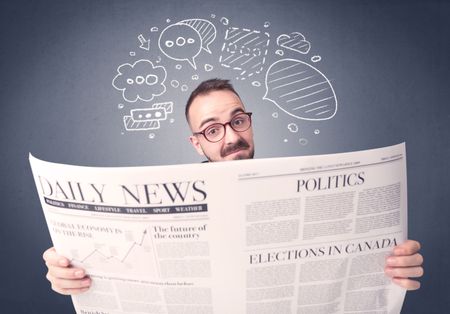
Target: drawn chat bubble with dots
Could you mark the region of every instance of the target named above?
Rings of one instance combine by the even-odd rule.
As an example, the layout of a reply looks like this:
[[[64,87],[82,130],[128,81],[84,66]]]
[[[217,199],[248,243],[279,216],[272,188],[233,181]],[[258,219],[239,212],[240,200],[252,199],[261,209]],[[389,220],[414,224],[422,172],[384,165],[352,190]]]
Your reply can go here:
[[[154,97],[162,95],[167,90],[164,83],[167,75],[165,68],[161,66],[154,66],[152,62],[148,60],[142,59],[132,63],[134,64],[127,63],[120,65],[117,70],[117,74],[112,81],[112,86],[116,89],[122,92],[123,98],[128,102],[135,102],[139,100],[146,101],[146,102],[151,101]]]
[[[187,19],[180,22],[176,24],[183,24],[187,25],[191,27],[197,31],[201,38],[201,45],[202,49],[211,54],[210,45],[215,39],[217,34],[217,31],[214,25],[210,21],[202,19]]]
[[[200,53],[202,49],[211,54],[209,46],[216,36],[216,30],[214,25],[210,21],[199,19],[191,19],[181,21],[175,24],[170,25],[161,32],[158,43],[159,48],[165,55],[171,59],[179,61],[186,61],[195,69],[197,69],[195,59]]]
[[[317,121],[330,119],[337,113],[337,99],[333,88],[329,80],[316,68],[304,62],[293,59],[282,59],[272,64],[267,71],[265,79],[266,92],[263,98],[272,102],[286,113],[296,118],[306,120]]]
[[[160,121],[167,120],[167,116],[173,112],[173,102],[169,102],[157,103],[153,104],[150,108],[144,108],[134,109],[130,110],[130,114],[123,117],[124,126],[127,131],[140,131],[155,130],[160,128]]]
[[[232,69],[239,72],[237,79],[244,79],[249,78],[257,74],[261,73],[264,68],[268,51],[268,47],[270,42],[270,37],[269,33],[256,30],[244,29],[236,27],[231,27],[226,30],[225,37],[225,41],[222,47],[222,52],[219,58],[220,64],[224,67]]]
[[[174,60],[181,61],[187,61],[195,70],[196,68],[195,58],[201,53],[201,38],[197,31],[188,25],[182,24],[175,24],[164,29],[159,38],[159,46],[162,52],[168,57]]]

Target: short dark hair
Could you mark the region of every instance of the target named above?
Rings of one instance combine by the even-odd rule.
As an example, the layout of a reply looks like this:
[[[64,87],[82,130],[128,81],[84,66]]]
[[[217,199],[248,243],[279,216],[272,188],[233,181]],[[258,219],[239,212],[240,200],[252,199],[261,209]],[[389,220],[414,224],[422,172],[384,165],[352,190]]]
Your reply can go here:
[[[185,114],[187,122],[189,123],[189,110],[192,103],[195,98],[200,95],[205,95],[211,92],[215,91],[226,90],[233,92],[235,94],[240,98],[239,94],[235,90],[229,80],[225,79],[214,78],[212,79],[206,80],[200,83],[197,87],[191,94],[186,104],[185,110]]]

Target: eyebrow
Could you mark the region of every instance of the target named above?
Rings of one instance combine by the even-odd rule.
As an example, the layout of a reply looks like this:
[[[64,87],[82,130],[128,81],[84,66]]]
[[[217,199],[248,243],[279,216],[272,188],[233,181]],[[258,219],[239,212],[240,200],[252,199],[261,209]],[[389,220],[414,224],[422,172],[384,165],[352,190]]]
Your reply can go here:
[[[201,122],[202,123],[199,126],[200,131],[204,125],[210,122],[215,122],[219,120],[215,117],[210,117],[212,118],[208,118]],[[240,107],[236,107],[230,114],[231,118],[232,117],[238,113],[241,113],[246,112]]]

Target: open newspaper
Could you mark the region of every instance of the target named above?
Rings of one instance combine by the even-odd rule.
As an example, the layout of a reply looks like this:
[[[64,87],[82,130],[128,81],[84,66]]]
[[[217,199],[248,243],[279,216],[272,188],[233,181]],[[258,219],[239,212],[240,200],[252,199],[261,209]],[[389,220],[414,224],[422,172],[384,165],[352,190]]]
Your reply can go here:
[[[51,237],[57,252],[69,258],[72,264],[84,268],[93,280],[90,291],[72,298],[77,314],[156,313],[160,314],[301,313],[315,314],[324,313],[400,313],[406,291],[391,282],[384,274],[385,259],[394,246],[405,240],[407,235],[407,199],[405,147],[401,144],[385,148],[338,154],[167,166],[102,168],[74,166],[44,162],[29,155],[34,177]]]

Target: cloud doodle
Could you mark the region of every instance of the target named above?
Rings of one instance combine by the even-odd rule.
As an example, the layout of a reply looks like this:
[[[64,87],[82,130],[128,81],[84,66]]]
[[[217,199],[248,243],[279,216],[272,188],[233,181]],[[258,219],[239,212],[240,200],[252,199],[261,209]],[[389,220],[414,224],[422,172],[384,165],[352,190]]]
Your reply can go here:
[[[134,64],[127,63],[120,65],[117,70],[118,74],[114,78],[111,85],[117,90],[122,91],[122,95],[125,101],[130,102],[136,102],[137,100],[150,101],[156,96],[162,95],[166,90],[164,83],[167,73],[164,67],[160,66],[154,66],[152,62],[148,60],[141,59],[133,63]]]
[[[302,54],[306,54],[309,52],[310,48],[311,47],[310,42],[305,39],[304,35],[298,32],[293,32],[290,34],[284,34],[280,35],[277,39],[277,43],[280,47],[288,49]]]

